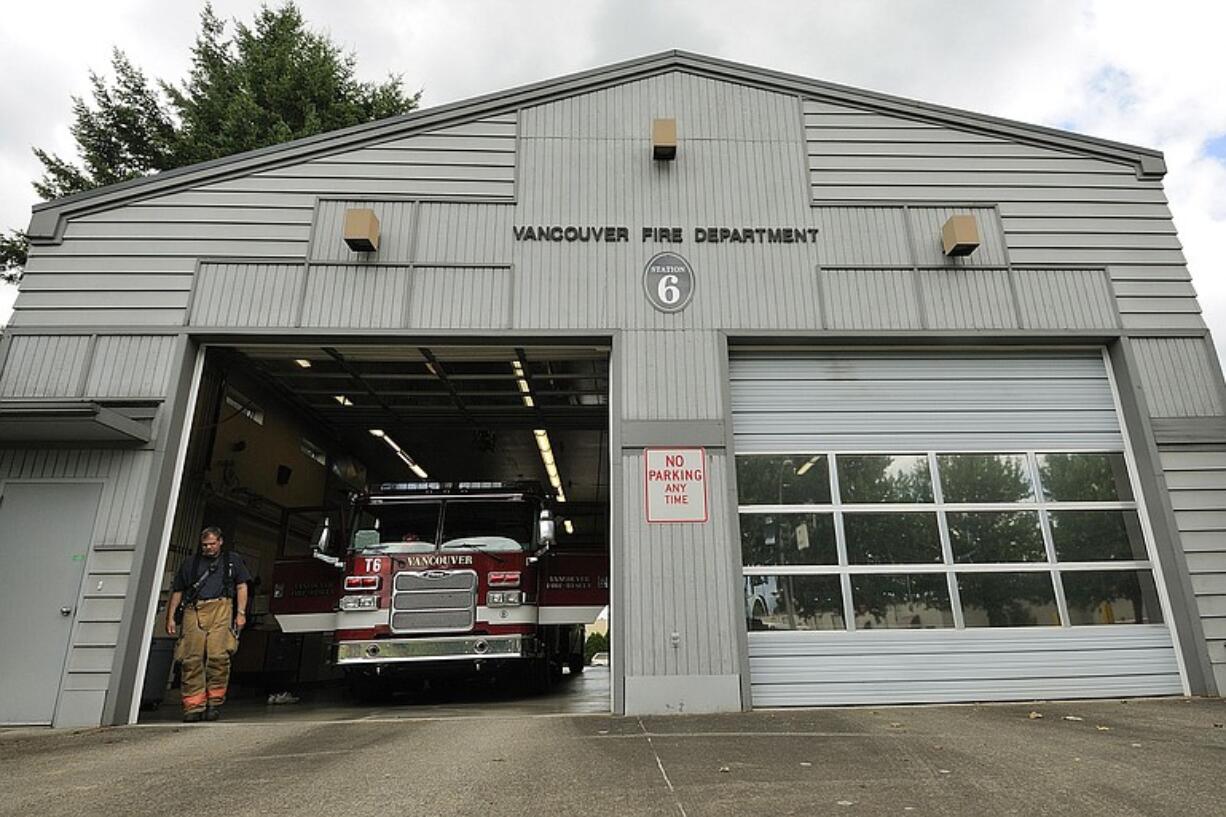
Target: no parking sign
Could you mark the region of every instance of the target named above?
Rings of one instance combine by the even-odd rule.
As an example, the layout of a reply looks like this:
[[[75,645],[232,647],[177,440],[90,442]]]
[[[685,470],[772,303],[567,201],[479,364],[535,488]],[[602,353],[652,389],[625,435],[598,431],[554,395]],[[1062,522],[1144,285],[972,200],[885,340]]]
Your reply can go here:
[[[646,506],[647,522],[679,522],[683,523],[706,522],[708,518],[705,461],[705,448],[675,448],[663,449],[649,448],[644,450]]]

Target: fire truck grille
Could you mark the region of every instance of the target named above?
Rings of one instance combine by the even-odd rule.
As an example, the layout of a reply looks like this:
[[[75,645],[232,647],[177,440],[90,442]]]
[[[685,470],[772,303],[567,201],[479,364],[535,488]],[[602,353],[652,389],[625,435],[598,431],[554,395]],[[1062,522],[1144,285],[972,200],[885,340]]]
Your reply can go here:
[[[477,579],[476,572],[471,571],[440,571],[402,572],[395,576],[392,600],[391,629],[398,633],[427,632],[466,632],[471,630],[475,622]]]

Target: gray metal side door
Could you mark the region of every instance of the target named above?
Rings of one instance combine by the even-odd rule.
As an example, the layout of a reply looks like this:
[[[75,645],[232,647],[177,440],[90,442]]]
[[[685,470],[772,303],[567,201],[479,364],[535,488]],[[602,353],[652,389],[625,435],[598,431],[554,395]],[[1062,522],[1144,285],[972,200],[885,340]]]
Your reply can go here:
[[[48,724],[52,722],[94,524],[102,487],[96,483],[8,482],[0,486],[0,688],[0,724]]]

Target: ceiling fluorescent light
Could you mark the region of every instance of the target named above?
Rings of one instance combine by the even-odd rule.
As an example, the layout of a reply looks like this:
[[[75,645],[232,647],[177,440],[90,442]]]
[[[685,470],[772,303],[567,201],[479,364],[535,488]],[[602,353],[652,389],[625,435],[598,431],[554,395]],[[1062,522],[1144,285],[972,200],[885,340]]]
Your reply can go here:
[[[415,475],[422,479],[428,478],[428,473],[405,452],[395,440],[382,429],[369,429],[370,433],[377,438],[382,439],[387,446],[406,464]]]
[[[565,531],[569,534],[574,534],[574,527],[572,521],[569,519],[564,519],[563,523]]]
[[[553,453],[550,439],[546,430],[537,428],[534,432],[535,438],[545,470],[558,502],[565,502],[566,500],[560,476]]]
[[[334,395],[334,399],[342,406],[348,407],[354,405],[351,399],[345,395],[341,394],[337,394],[339,395]]]
[[[406,464],[415,475],[422,479],[426,479],[429,475],[426,471],[402,450],[396,453],[402,461]]]
[[[530,408],[534,407],[534,400],[531,394],[531,390],[526,378],[522,364],[518,361],[512,361],[511,365],[516,376],[516,380],[518,388],[521,394],[521,398],[525,406]]]
[[[293,361],[300,367],[304,369],[308,369],[312,367],[312,362],[308,359],[300,358]]]

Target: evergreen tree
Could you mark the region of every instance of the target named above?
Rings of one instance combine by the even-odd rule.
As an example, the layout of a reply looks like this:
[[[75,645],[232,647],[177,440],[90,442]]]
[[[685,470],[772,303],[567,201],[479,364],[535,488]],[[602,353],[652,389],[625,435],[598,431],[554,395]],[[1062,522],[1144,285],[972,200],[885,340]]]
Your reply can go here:
[[[26,260],[28,246],[28,242],[24,233],[18,230],[13,230],[6,233],[0,233],[0,283],[14,283],[19,279]]]
[[[232,35],[207,3],[201,15],[201,28],[193,47],[190,73],[180,85],[162,81],[153,84],[118,48],[112,53],[112,79],[90,72],[92,102],[73,96],[71,132],[81,159],[78,164],[36,147],[33,151],[44,167],[44,176],[33,184],[40,197],[52,199],[174,168],[409,112],[417,106],[421,93],[407,94],[398,75],[376,84],[356,80],[356,57],[339,49],[327,36],[310,31],[293,1],[276,8],[261,6],[250,26],[236,21]],[[23,232],[0,233],[0,280],[16,281],[26,260],[27,243]]]

